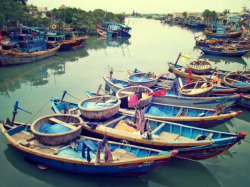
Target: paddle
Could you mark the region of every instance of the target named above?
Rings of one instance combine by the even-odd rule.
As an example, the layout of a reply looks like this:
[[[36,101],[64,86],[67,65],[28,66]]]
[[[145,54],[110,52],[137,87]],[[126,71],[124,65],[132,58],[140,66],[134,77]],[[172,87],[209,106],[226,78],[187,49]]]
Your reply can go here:
[[[13,126],[16,114],[17,114],[17,109],[19,109],[27,113],[32,114],[32,113],[18,106],[18,102],[17,100],[14,106],[13,115],[13,116],[11,124],[11,126]]]

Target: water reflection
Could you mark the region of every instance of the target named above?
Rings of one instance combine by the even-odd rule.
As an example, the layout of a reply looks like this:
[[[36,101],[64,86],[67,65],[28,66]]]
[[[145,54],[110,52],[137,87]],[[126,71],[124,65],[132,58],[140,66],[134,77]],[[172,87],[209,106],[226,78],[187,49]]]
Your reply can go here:
[[[247,66],[247,64],[245,60],[241,57],[226,57],[211,55],[206,55],[204,54],[200,56],[200,59],[203,59],[215,62],[215,64],[218,63],[223,63],[227,64],[232,63],[237,63],[245,65],[246,68]]]
[[[143,175],[139,177],[125,177],[93,176],[77,174],[69,173],[56,170],[50,168],[46,170],[41,170],[37,168],[35,163],[25,158],[25,157],[9,144],[7,148],[4,152],[4,154],[9,163],[19,171],[27,175],[24,177],[29,177],[35,178],[47,184],[55,186],[68,186],[74,184],[74,186],[81,185],[83,184],[87,186],[127,186],[170,186],[196,186],[200,185],[205,186],[208,184],[214,187],[221,186],[212,174],[207,170],[205,166],[198,162],[189,161],[185,160],[179,160],[175,159],[154,170],[147,174]],[[9,181],[10,184],[17,183],[19,181]],[[61,180],[54,180],[59,178]],[[30,182],[32,183],[32,179]]]
[[[35,163],[25,158],[25,157],[9,144],[8,143],[8,148],[4,152],[4,154],[9,163],[19,171],[22,173],[26,174],[25,178],[35,178],[43,182],[48,185],[49,184],[55,186],[72,186],[72,184],[75,186],[89,186],[149,186],[147,181],[140,177],[120,177],[98,176],[77,174],[69,173],[49,168],[49,169],[45,170],[41,170],[37,168]],[[7,186],[14,186],[18,185],[19,181],[11,180],[13,181],[7,181],[11,184]],[[29,180],[30,183],[34,182],[35,187],[37,185],[35,180]]]
[[[72,62],[76,61],[81,58],[87,57],[88,55],[86,49],[82,48],[81,49],[77,49],[69,51],[62,52],[58,52],[57,55],[44,60],[33,63],[15,66],[2,66],[0,70],[0,89],[1,95],[5,95],[9,91],[13,92],[17,89],[20,89],[22,84],[28,84],[32,86],[39,86],[44,85],[48,83],[48,77],[52,74],[56,75],[65,73],[65,62]]]

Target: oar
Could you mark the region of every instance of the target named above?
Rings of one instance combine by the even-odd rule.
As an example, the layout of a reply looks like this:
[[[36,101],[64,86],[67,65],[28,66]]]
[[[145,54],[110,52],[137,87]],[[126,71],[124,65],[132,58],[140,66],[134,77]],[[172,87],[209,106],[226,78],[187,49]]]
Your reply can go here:
[[[32,113],[18,106],[18,102],[17,100],[14,106],[13,115],[13,116],[11,124],[13,126],[16,114],[17,114],[17,109],[19,109],[27,113],[32,114]]]

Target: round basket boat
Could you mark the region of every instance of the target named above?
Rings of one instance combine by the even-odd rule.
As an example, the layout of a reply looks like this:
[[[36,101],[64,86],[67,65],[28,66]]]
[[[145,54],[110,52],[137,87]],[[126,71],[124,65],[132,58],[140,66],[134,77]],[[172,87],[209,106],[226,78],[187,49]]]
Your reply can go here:
[[[212,66],[210,62],[203,60],[198,60],[194,61],[190,63],[189,64],[188,66],[190,67],[193,73],[198,74],[204,74],[208,73],[211,69]]]
[[[31,124],[31,130],[35,137],[40,143],[48,145],[59,145],[66,144],[80,136],[82,129],[81,125],[75,126],[72,124],[78,124],[83,123],[83,121],[80,117],[72,115],[66,114],[56,114],[54,115],[49,115],[38,119]],[[61,132],[57,133],[57,132],[51,134],[43,133],[40,132],[40,128],[41,128],[45,125],[49,125],[52,127],[58,125],[58,124],[64,127],[64,128],[68,128],[69,131],[65,132]]]
[[[187,84],[182,87],[180,91],[181,95],[187,97],[208,97],[210,96],[212,92],[213,86],[211,83],[203,81],[198,81],[196,82],[192,82],[194,83]]]
[[[117,97],[122,99],[126,99],[126,100],[128,104],[127,108],[133,108],[137,107],[141,108],[146,106],[150,103],[151,103],[153,96],[153,90],[147,87],[143,86],[131,86],[119,90],[116,94]],[[138,104],[136,105],[131,105],[129,101],[131,95],[136,95],[140,96],[136,98],[138,98]],[[152,93],[150,96],[147,94]]]
[[[113,116],[119,111],[120,107],[121,101],[117,99],[114,100],[110,97],[112,96],[95,96],[97,97],[92,97],[81,101],[78,105],[78,106],[83,117],[90,119],[95,119],[100,120],[109,118]]]
[[[224,77],[224,81],[225,85],[230,86],[228,87],[238,88],[239,86],[239,90],[236,92],[243,92],[245,93],[250,91],[250,77],[240,74],[236,73],[231,73],[229,74]]]
[[[129,75],[127,79],[128,79],[128,81],[129,85],[134,86],[136,86],[141,85],[146,87],[150,87],[154,86],[157,82],[158,79],[157,78],[153,73],[149,72],[150,73],[136,73]]]

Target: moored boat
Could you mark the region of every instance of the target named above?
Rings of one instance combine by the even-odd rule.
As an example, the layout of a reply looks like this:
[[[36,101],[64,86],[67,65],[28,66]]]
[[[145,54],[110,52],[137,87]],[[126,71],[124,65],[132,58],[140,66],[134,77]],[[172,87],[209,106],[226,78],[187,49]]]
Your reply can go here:
[[[149,72],[147,73],[136,73],[129,75],[127,79],[128,79],[128,82],[130,86],[136,86],[140,85],[148,87],[152,87],[153,86],[157,83],[158,79],[154,73]]]
[[[224,77],[224,83],[228,86],[235,88],[239,88],[238,92],[250,92],[250,77],[243,75],[244,74],[234,73],[233,72],[229,74]]]
[[[170,122],[166,122],[158,120],[149,119],[145,119],[140,123],[136,124],[137,119],[132,116],[125,116],[125,115],[106,123],[95,123],[97,128],[93,129],[92,123],[87,123],[83,125],[83,132],[96,136],[102,136],[106,133],[109,138],[113,140],[119,141],[124,140],[132,144],[165,150],[170,150],[175,149],[182,150],[178,152],[178,156],[182,158],[186,158],[195,159],[199,160],[209,158],[217,155],[225,151],[231,147],[245,137],[248,133],[242,132],[237,134],[231,133],[227,133],[218,131],[202,129],[178,124]]]
[[[192,82],[181,87],[180,89],[180,93],[182,96],[189,97],[208,97],[210,96],[212,92],[213,86],[210,82],[202,81],[198,81],[196,82]]]
[[[90,119],[98,119],[98,120],[102,119],[106,119],[111,117],[115,115],[118,111],[120,107],[121,101],[117,99],[114,99],[110,96],[106,95],[103,96],[98,96],[86,99],[79,102],[78,107],[83,117]]]
[[[144,112],[145,117],[151,119],[155,119],[165,121],[176,122],[180,124],[197,127],[202,128],[211,128],[221,124],[237,116],[243,112],[241,111],[234,112],[230,111],[230,107],[223,108],[221,111],[217,111],[217,109],[203,109],[191,107],[178,106],[166,104],[155,103],[151,102],[148,106],[145,107]],[[65,108],[69,105],[74,106],[75,110],[79,110],[77,103],[73,103],[65,101],[60,102],[60,98],[51,98],[51,103],[54,111],[58,114],[62,114],[61,110],[62,111],[69,111]],[[119,108],[119,114],[135,115],[135,110],[131,109],[123,108]],[[87,90],[86,94],[89,98],[96,97],[96,93],[91,93]],[[79,115],[78,112],[74,114]],[[225,104],[226,106],[226,101]]]
[[[150,88],[143,86],[132,86],[124,88],[123,88],[119,90],[116,94],[116,97],[120,99],[121,101],[121,108],[141,108],[146,106],[152,101],[153,95],[153,90],[150,89]],[[152,95],[149,95],[150,94]]]
[[[215,55],[223,56],[234,57],[239,57],[243,56],[248,53],[248,50],[240,50],[224,48],[220,48],[218,51],[216,48],[216,50],[212,48],[202,47],[200,49],[204,54]]]
[[[53,56],[58,51],[60,47],[59,45],[55,45],[48,49],[45,40],[45,35],[42,29],[40,28],[29,27],[25,27],[21,25],[20,32],[20,33],[13,37],[16,39],[12,41],[16,44],[15,47],[7,49],[6,50],[4,46],[0,51],[0,63],[3,65],[15,65],[28,63],[33,62],[47,58]]]
[[[190,62],[188,66],[190,67],[193,73],[200,74],[204,74],[208,73],[211,69],[212,66],[210,62],[209,61],[201,60],[198,59],[198,60]]]
[[[0,126],[2,132],[10,144],[24,155],[25,157],[30,159],[41,165],[45,168],[49,167],[73,173],[96,175],[112,175],[133,176],[142,175],[167,162],[177,155],[179,151],[171,151],[171,152],[152,149],[126,144],[108,141],[107,137],[102,140],[84,136],[79,136],[77,140],[55,146],[46,145],[39,142],[30,130],[30,125],[27,124],[19,125],[8,130],[2,122]]]

